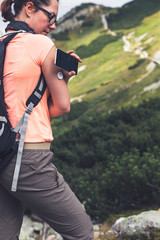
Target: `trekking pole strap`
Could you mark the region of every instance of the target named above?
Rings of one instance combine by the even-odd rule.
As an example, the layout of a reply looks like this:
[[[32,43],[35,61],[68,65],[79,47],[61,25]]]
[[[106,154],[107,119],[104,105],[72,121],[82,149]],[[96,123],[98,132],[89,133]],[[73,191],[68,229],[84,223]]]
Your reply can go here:
[[[33,105],[34,106],[31,102],[28,107],[24,115],[23,126],[21,132],[20,141],[19,143],[17,156],[15,168],[13,177],[11,191],[16,192],[17,188],[18,179],[21,165],[23,151],[25,136],[28,122],[29,116],[31,113],[33,109]]]

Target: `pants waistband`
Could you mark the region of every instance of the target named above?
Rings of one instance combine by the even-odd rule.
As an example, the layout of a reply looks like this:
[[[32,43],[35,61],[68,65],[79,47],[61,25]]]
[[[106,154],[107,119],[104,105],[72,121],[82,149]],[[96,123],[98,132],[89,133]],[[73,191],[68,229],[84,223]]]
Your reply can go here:
[[[43,142],[39,143],[24,143],[24,149],[46,149],[50,150],[51,142]]]

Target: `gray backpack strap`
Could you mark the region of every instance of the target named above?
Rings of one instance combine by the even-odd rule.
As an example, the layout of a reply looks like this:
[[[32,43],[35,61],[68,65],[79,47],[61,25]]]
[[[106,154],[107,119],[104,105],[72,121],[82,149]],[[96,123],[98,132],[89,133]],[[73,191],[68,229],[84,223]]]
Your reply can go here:
[[[22,30],[16,30],[18,31],[14,31],[7,33],[6,33],[0,36],[0,38],[6,37],[12,35],[14,35],[15,33],[15,35],[19,33],[26,33],[28,31]]]
[[[17,188],[18,179],[21,165],[22,156],[24,144],[25,137],[28,121],[29,115],[30,115],[32,111],[34,106],[33,103],[30,103],[21,119],[20,120],[18,124],[14,130],[14,131],[16,130],[17,131],[20,125],[21,126],[23,123],[22,131],[21,129],[21,134],[19,143],[17,156],[16,163],[15,167],[14,172],[12,183],[11,191],[16,192]]]
[[[19,143],[17,156],[12,183],[11,191],[16,192],[17,188],[19,174],[21,165],[23,150],[24,145],[25,137],[28,121],[29,116],[31,113],[33,109],[40,101],[43,96],[44,93],[46,88],[46,83],[42,73],[41,75],[38,82],[38,83],[36,87],[30,96],[27,100],[26,104],[27,108],[25,112],[19,121],[17,125],[13,130],[15,132],[19,134],[17,141],[19,140]],[[21,130],[21,126],[23,126],[22,128]]]

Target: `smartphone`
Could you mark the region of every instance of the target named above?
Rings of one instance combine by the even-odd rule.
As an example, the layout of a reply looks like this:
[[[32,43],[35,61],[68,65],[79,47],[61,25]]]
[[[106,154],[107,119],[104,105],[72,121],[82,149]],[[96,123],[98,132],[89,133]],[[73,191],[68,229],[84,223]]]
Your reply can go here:
[[[75,71],[75,72],[77,76],[78,70],[78,60],[74,58],[74,57],[59,49],[56,49],[55,64],[57,66],[69,72],[71,71]]]

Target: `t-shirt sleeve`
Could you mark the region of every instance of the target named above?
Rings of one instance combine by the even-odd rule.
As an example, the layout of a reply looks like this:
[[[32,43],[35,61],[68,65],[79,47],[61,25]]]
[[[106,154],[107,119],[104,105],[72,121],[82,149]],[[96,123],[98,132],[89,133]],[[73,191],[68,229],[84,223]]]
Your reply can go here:
[[[43,35],[35,34],[36,35],[32,35],[29,40],[29,46],[28,44],[30,55],[33,61],[37,64],[41,66],[43,63],[50,50],[54,45],[53,41],[48,37]]]

